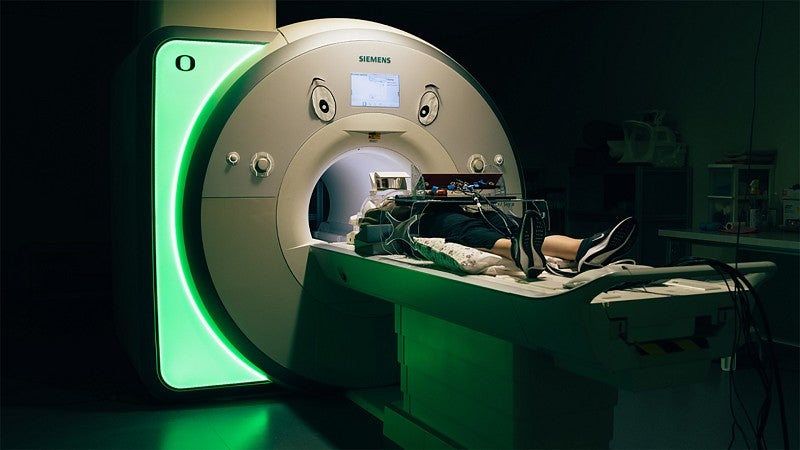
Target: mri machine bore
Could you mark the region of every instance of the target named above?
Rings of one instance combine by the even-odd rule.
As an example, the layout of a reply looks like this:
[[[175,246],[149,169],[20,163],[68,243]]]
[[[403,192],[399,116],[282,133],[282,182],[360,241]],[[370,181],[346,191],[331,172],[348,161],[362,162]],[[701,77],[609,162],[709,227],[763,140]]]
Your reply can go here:
[[[679,281],[645,293],[614,290],[621,282],[713,276],[711,269],[621,270],[571,290],[557,276],[524,283],[456,275],[390,258],[361,258],[345,246],[313,238],[312,233],[336,242],[371,192],[370,172],[408,173],[412,180],[421,173],[482,172],[491,160],[503,176],[505,195],[523,198],[524,190],[518,162],[500,115],[483,89],[463,68],[435,47],[397,29],[357,20],[319,20],[287,26],[271,33],[172,27],[153,32],[127,61],[122,104],[135,105],[136,113],[122,119],[132,129],[119,144],[116,165],[124,173],[118,196],[116,256],[117,328],[142,378],[156,395],[178,396],[225,389],[260,389],[274,381],[297,388],[369,388],[401,385],[402,404],[378,413],[389,436],[400,443],[413,427],[422,437],[401,445],[508,446],[607,445],[617,387],[678,383],[727,351],[732,332],[729,298],[720,283]],[[561,428],[542,421],[542,411],[533,404],[554,401],[536,387],[541,377],[597,399],[590,412],[566,408],[549,417],[598,429],[583,442],[558,442]],[[496,404],[465,400],[463,421],[431,401],[453,378],[451,397],[472,398],[478,370],[485,370],[493,385],[512,385]],[[642,352],[643,345],[677,338],[693,340],[695,349],[656,357]],[[496,418],[499,438],[469,434],[487,407]],[[319,230],[309,228],[309,204],[325,205]],[[768,263],[741,267],[758,279],[775,269]],[[543,424],[534,435],[520,424],[532,418]],[[464,341],[454,349],[443,343]]]

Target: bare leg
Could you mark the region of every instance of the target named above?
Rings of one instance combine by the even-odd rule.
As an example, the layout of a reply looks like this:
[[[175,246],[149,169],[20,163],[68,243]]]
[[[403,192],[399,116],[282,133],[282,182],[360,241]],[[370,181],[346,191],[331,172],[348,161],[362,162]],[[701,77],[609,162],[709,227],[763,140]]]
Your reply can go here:
[[[498,255],[507,259],[513,260],[513,257],[511,253],[511,240],[506,238],[502,238],[497,240],[491,249],[487,249],[479,248],[478,250],[484,251]]]
[[[560,258],[566,260],[576,260],[578,249],[583,239],[577,239],[562,235],[548,235],[544,240],[542,247],[542,251],[545,255]]]
[[[542,252],[547,256],[557,257],[567,260],[575,260],[579,246],[582,241],[581,239],[577,239],[562,235],[550,235],[545,237],[542,247]],[[478,249],[485,251],[513,260],[511,253],[511,240],[504,238],[497,240],[491,249]]]

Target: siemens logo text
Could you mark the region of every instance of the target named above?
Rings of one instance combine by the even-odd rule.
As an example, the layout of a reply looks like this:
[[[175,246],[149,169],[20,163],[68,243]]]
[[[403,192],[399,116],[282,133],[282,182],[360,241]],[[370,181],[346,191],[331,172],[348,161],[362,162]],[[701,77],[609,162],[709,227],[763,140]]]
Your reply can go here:
[[[391,63],[391,57],[375,56],[359,56],[359,62],[380,63],[388,64]]]

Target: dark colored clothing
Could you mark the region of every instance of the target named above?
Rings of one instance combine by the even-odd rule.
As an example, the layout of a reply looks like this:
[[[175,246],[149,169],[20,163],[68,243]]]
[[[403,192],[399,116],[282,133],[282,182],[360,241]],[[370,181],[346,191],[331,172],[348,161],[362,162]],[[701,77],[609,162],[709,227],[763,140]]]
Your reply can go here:
[[[484,211],[482,216],[479,212],[465,212],[460,205],[447,204],[427,206],[420,218],[418,232],[421,237],[441,237],[448,241],[475,248],[491,249],[499,239],[508,237],[508,232],[515,233],[519,226],[514,219],[509,216],[504,219],[501,215],[494,211]]]

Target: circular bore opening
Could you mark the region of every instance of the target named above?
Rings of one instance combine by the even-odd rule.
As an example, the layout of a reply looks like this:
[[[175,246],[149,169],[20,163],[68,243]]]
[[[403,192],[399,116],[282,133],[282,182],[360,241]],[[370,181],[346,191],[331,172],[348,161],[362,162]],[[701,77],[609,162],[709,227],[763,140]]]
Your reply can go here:
[[[380,201],[388,197],[407,194],[413,177],[419,174],[419,170],[405,157],[389,149],[377,147],[359,147],[346,152],[329,165],[317,181],[308,206],[308,225],[313,238],[329,242],[346,242],[348,233],[354,230],[353,219],[365,208],[370,207],[369,202]],[[372,173],[397,175],[404,174],[405,187],[401,188],[397,183],[388,182],[374,189]]]

